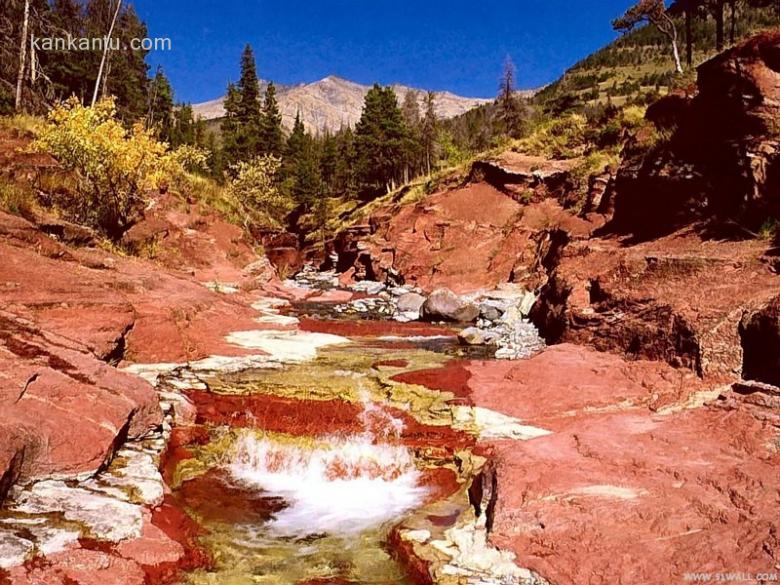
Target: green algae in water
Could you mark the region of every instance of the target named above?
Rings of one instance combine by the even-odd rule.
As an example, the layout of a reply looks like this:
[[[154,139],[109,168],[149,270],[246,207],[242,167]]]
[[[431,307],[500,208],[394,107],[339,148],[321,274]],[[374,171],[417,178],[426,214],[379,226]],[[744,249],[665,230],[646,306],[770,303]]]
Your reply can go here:
[[[281,540],[270,537],[260,529],[252,529],[230,525],[219,526],[209,525],[210,535],[203,539],[214,555],[218,569],[212,572],[198,571],[189,576],[188,582],[194,585],[231,584],[242,585],[246,584],[293,585],[303,581],[333,578],[340,578],[347,582],[373,584],[408,583],[405,574],[383,547],[384,531],[376,530],[363,533],[348,541],[336,537],[326,536],[304,540]]]

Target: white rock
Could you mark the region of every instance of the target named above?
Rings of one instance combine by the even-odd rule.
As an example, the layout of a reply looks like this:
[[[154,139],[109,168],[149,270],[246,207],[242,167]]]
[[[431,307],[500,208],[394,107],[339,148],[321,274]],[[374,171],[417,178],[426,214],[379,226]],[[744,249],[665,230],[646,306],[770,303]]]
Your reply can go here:
[[[453,428],[466,431],[476,431],[480,438],[528,440],[551,434],[549,430],[521,424],[518,419],[483,407],[473,406],[456,405],[453,409]]]
[[[417,530],[410,530],[402,532],[401,536],[404,540],[416,542],[420,543],[424,543],[428,541],[431,537],[430,531],[423,529]]]
[[[386,286],[382,283],[374,281],[359,281],[352,284],[348,287],[352,290],[360,292],[364,292],[372,295],[377,294],[381,291],[385,290]]]
[[[35,545],[30,541],[22,538],[6,530],[0,530],[0,569],[6,569],[24,564],[33,551]]]
[[[268,353],[271,359],[288,363],[296,363],[316,358],[318,348],[350,343],[349,339],[334,335],[319,333],[292,331],[267,331],[259,330],[232,333],[225,338],[229,343],[251,349],[260,349]]]
[[[232,295],[241,291],[235,284],[229,284],[213,281],[204,283],[204,286],[210,290],[221,294]]]
[[[60,481],[47,480],[39,482],[20,492],[11,506],[12,511],[30,514],[47,514],[60,512],[65,519],[81,524],[88,529],[93,537],[114,542],[130,538],[140,537],[142,525],[142,507],[122,501],[78,487],[73,488]]]

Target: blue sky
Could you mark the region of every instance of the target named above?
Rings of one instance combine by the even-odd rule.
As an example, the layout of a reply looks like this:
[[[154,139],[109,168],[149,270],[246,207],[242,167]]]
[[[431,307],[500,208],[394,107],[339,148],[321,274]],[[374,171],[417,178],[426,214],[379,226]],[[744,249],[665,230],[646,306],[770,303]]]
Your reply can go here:
[[[609,0],[582,2],[575,0],[361,0],[132,0],[142,18],[148,23],[150,36],[172,38],[173,51],[152,53],[150,60],[154,67],[160,63],[172,81],[178,101],[199,102],[223,95],[227,82],[238,78],[240,53],[245,43],[250,43],[255,50],[260,77],[285,84],[309,82],[334,74],[362,83],[399,83],[438,91],[447,90],[470,97],[491,97],[495,94],[505,56],[510,54],[517,67],[519,88],[537,87],[556,79],[567,67],[616,37],[609,22],[630,4],[630,0]]]

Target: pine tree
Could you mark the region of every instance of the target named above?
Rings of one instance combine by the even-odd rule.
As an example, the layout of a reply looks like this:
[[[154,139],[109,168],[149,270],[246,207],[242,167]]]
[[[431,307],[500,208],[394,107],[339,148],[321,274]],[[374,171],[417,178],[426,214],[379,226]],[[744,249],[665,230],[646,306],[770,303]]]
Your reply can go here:
[[[357,181],[355,169],[356,165],[356,154],[354,136],[352,129],[348,126],[341,129],[336,138],[337,146],[337,154],[336,163],[334,168],[333,187],[333,193],[336,195],[350,198],[357,194]]]
[[[611,22],[614,29],[625,33],[629,32],[639,25],[648,22],[654,25],[668,39],[672,46],[673,53],[676,70],[679,74],[683,72],[678,49],[678,35],[676,25],[666,8],[665,0],[639,0],[620,17]],[[724,0],[710,0],[721,7],[720,15],[722,19]],[[722,25],[719,34],[722,43]]]
[[[104,95],[114,95],[117,99],[117,109],[120,116],[127,121],[133,121],[143,119],[147,113],[149,81],[146,59],[148,51],[140,48],[134,50],[131,46],[131,39],[142,39],[148,36],[147,26],[140,19],[132,6],[128,6],[119,15],[113,35],[119,39],[120,49],[116,51],[110,51],[110,57],[106,65]]]
[[[241,154],[239,148],[238,137],[241,126],[239,118],[241,96],[238,89],[235,84],[229,82],[223,105],[225,113],[220,126],[222,141],[222,151],[220,157],[220,162],[219,169],[223,171],[226,167],[239,161]]]
[[[236,131],[237,161],[246,161],[261,153],[260,142],[260,135],[262,124],[262,113],[260,99],[260,89],[255,60],[252,48],[247,44],[242,54],[241,61],[241,75],[237,87],[239,102],[237,119],[239,123]]]
[[[172,147],[177,147],[183,145],[203,146],[203,132],[204,130],[202,121],[196,121],[191,104],[179,104],[175,110],[173,127],[169,141]]]
[[[147,127],[158,127],[160,139],[170,143],[174,126],[174,113],[173,108],[174,102],[173,91],[170,84],[161,67],[158,67],[156,74],[150,85],[149,96],[150,99],[147,117]]]
[[[261,118],[260,89],[255,60],[252,48],[248,43],[243,50],[241,61],[241,74],[237,89],[240,95],[239,118],[244,124],[254,124],[259,127]]]
[[[360,192],[369,197],[376,196],[386,189],[393,189],[401,177],[405,162],[407,132],[394,90],[389,87],[383,88],[376,83],[368,92],[365,98],[362,114],[355,131],[356,168]]]
[[[250,45],[246,45],[241,58],[241,75],[238,84],[229,84],[224,104],[225,116],[221,125],[223,144],[223,162],[228,167],[242,161],[248,161],[261,153],[260,146],[260,135],[262,123],[262,113],[260,99],[260,88],[253,51]]]
[[[522,128],[522,110],[516,94],[515,81],[516,70],[514,64],[509,56],[507,56],[504,65],[503,75],[501,79],[497,101],[498,105],[498,117],[505,135],[512,138],[517,137],[521,134]]]
[[[405,94],[401,109],[403,117],[407,127],[412,128],[419,125],[420,121],[419,93],[415,90],[411,89]]]
[[[335,193],[335,178],[339,155],[339,145],[337,136],[333,135],[329,132],[326,132],[322,138],[320,164],[320,172],[324,186],[330,195]]]
[[[298,160],[301,158],[305,144],[306,136],[305,129],[300,117],[300,112],[297,112],[292,131],[287,141],[283,161],[282,174],[284,178],[289,178],[294,175]]]
[[[417,175],[422,166],[421,161],[422,157],[421,134],[421,117],[419,103],[419,93],[415,90],[410,90],[405,94],[401,109],[402,115],[407,132],[405,148],[406,165],[405,172],[404,181],[408,182],[412,176]]]
[[[270,82],[266,88],[262,114],[259,142],[259,146],[261,154],[268,154],[279,157],[283,154],[284,140],[282,126],[282,117],[279,111],[278,104],[276,98],[276,91],[273,82]]]
[[[307,210],[312,210],[318,198],[322,196],[322,188],[319,164],[319,158],[315,140],[309,133],[304,135],[302,147],[295,163],[294,184],[292,192],[294,199]]]
[[[432,161],[436,156],[435,152],[438,136],[438,123],[435,110],[435,101],[436,97],[434,92],[428,91],[425,97],[425,112],[421,126],[421,141],[425,156],[426,171],[429,175],[431,172]]]
[[[54,55],[44,55],[42,65],[52,82],[54,95],[60,100],[74,95],[84,102],[90,83],[90,74],[95,75],[87,69],[88,64],[79,52],[65,51]],[[81,37],[85,18],[81,6],[77,0],[55,0],[52,6],[51,15],[51,24],[57,35],[65,37],[69,35],[75,38]]]

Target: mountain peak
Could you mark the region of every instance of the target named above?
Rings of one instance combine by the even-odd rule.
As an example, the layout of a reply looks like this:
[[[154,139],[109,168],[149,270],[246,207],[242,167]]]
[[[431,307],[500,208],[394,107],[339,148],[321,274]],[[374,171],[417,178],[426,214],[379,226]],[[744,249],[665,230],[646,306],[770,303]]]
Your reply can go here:
[[[371,86],[357,83],[334,74],[331,74],[317,81],[291,86],[277,85],[277,97],[285,128],[291,128],[297,113],[300,112],[301,118],[307,129],[316,132],[325,131],[336,131],[344,125],[354,126],[360,118],[365,97]],[[454,117],[491,100],[463,97],[447,92],[437,92],[436,110],[438,115],[443,118]],[[193,109],[196,115],[208,120],[224,117],[224,97],[214,100],[194,105]],[[408,91],[415,89],[394,83],[393,88],[397,92],[400,103]],[[424,94],[424,90],[415,90],[420,92],[420,100]]]

